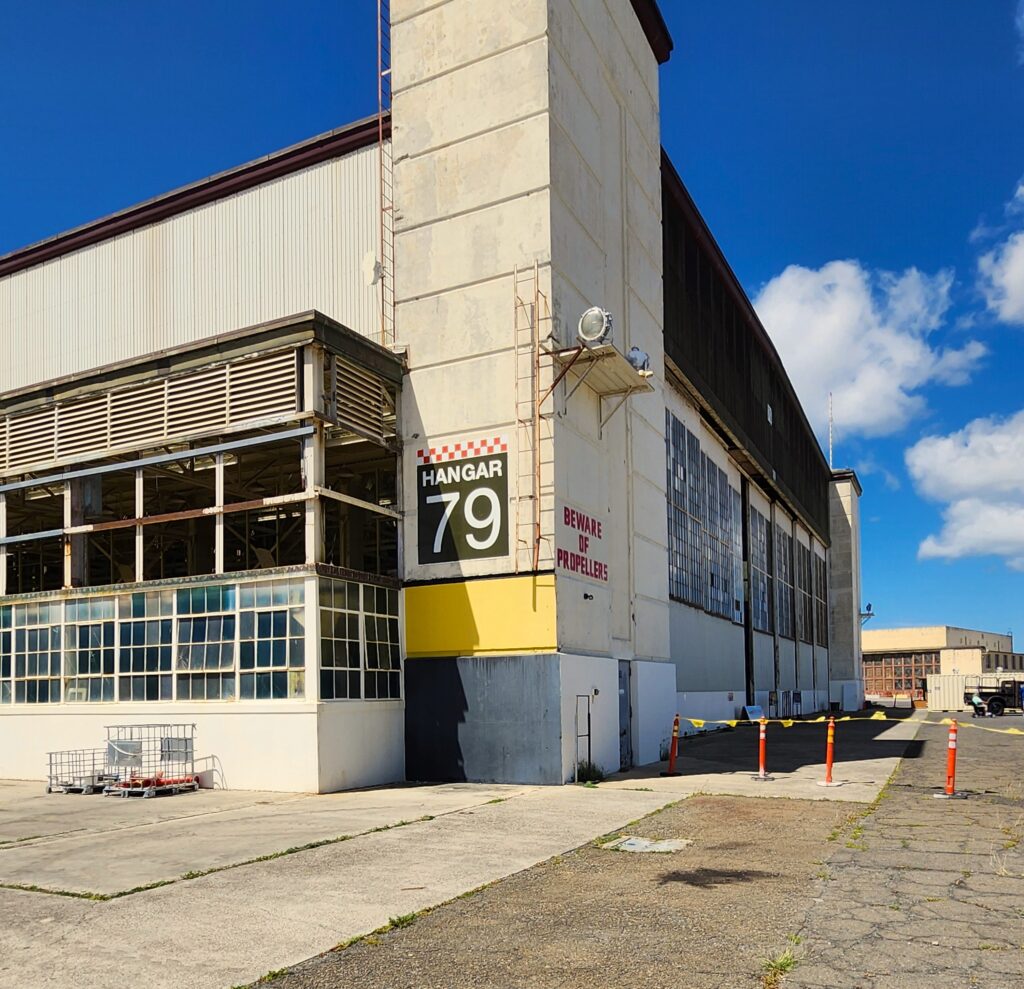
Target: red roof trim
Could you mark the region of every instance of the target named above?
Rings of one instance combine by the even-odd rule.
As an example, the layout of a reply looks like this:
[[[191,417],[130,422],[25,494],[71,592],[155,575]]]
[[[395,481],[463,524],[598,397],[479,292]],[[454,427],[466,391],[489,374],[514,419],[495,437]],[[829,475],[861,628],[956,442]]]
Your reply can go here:
[[[0,257],[0,278],[83,248],[251,188],[330,159],[340,157],[373,144],[378,140],[378,119],[374,116],[316,137],[262,158],[170,192]],[[390,134],[390,119],[384,121],[385,135]]]

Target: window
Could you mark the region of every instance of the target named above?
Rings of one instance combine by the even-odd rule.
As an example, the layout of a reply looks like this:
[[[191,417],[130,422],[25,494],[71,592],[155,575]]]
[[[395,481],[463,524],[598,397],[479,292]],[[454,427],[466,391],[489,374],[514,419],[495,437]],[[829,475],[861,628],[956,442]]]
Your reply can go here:
[[[398,699],[401,695],[401,673],[397,590],[371,585],[362,585],[365,634],[366,664],[364,684],[366,699]]]
[[[770,557],[772,545],[772,541],[770,537],[771,527],[767,518],[751,506],[750,513],[750,558],[752,626],[756,630],[768,633],[773,632],[772,613],[770,605],[771,575]]]
[[[60,602],[38,602],[15,608],[14,653],[14,696],[17,703],[55,703],[61,700],[61,616],[62,608]]]
[[[814,558],[815,629],[816,644],[828,647],[828,616],[827,593],[827,572],[825,559],[815,553]]]
[[[733,572],[733,621],[739,624],[744,623],[743,578],[742,516],[742,498],[739,490],[732,489],[732,550]]]
[[[321,578],[319,588],[321,646],[320,665],[320,697],[324,700],[358,699],[362,696],[360,630],[360,587],[358,583]]]
[[[687,476],[686,431],[682,424],[666,409],[667,481],[666,485],[668,508],[669,593],[671,597],[684,601],[690,601],[689,580],[689,519],[687,513]]]
[[[304,586],[302,580],[275,580],[240,585],[240,695],[242,699],[284,699],[304,696],[305,639]]]
[[[3,605],[0,609],[0,704],[7,704],[12,702],[13,698],[12,673],[12,607]]]
[[[798,634],[801,641],[812,643],[814,639],[813,631],[814,613],[812,586],[812,557],[810,547],[796,542],[797,614]]]
[[[118,676],[118,699],[122,701],[153,701],[173,699],[172,646],[175,595],[172,589],[121,595],[118,599],[119,629]]]
[[[364,699],[371,700],[397,699],[401,697],[401,649],[399,633],[399,601],[397,589],[321,577],[319,589],[321,641],[320,697],[324,700]]]
[[[775,569],[776,617],[778,634],[783,637],[794,639],[794,599],[793,576],[793,537],[776,524],[775,531]]]
[[[235,641],[236,635],[235,586],[201,586],[180,589],[177,593],[177,629],[178,641],[176,657],[177,683],[177,699],[182,700],[229,700],[235,698]]]
[[[110,596],[67,601],[65,612],[64,642],[65,646],[65,691],[64,698],[66,702],[109,702],[114,700],[115,644],[115,630],[114,617],[115,599]]]
[[[669,597],[720,616],[742,622],[742,533],[740,527],[739,492],[729,485],[727,475],[701,449],[699,439],[666,409],[666,445],[669,577]]]

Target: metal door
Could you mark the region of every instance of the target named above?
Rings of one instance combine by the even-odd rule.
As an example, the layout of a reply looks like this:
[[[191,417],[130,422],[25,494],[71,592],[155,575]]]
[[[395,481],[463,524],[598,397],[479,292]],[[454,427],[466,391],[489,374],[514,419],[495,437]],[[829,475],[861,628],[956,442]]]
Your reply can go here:
[[[630,662],[620,660],[618,664],[619,725],[620,759],[620,769],[625,770],[632,766],[631,732],[630,670]]]

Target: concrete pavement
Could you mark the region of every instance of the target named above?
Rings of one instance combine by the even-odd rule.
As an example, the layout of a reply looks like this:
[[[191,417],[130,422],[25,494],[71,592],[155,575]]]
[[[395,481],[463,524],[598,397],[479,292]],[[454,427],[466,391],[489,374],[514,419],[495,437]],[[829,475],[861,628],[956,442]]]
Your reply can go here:
[[[958,741],[957,788],[969,794],[964,800],[933,799],[944,783],[947,751],[945,726],[921,728],[920,744],[902,764],[877,807],[848,830],[827,863],[802,928],[801,964],[786,977],[785,985],[794,989],[929,989],[949,986],[1018,989],[1024,980],[1024,738],[971,730],[969,717]],[[1019,727],[1019,718],[986,720],[987,727]]]
[[[751,729],[684,740],[680,778],[664,779],[655,768],[614,778],[596,787],[509,787],[463,784],[397,787],[321,796],[208,792],[148,801],[43,794],[36,783],[0,785],[0,885],[0,987],[123,987],[126,979],[158,989],[217,989],[252,982],[266,972],[294,964],[387,923],[388,918],[418,911],[546,860],[696,792],[837,800],[872,800],[891,772],[917,725],[863,722],[842,724],[836,777],[848,784],[831,790],[817,787],[825,726],[770,727],[769,764],[775,783],[753,784],[748,777],[756,765],[756,733]],[[39,887],[52,893],[17,890],[10,886]],[[84,894],[115,898],[81,899]]]
[[[914,738],[925,715],[920,710],[896,721],[875,721],[868,718],[839,722],[836,727],[836,743],[833,779],[837,786],[827,788],[818,785],[825,777],[826,724],[815,722],[795,722],[789,729],[777,723],[767,725],[767,768],[771,782],[752,780],[758,769],[758,732],[756,726],[746,725],[727,732],[681,737],[677,765],[678,777],[661,777],[660,772],[668,767],[666,762],[616,775],[601,787],[616,788],[644,787],[679,799],[696,793],[871,803],[894,771],[909,742]]]

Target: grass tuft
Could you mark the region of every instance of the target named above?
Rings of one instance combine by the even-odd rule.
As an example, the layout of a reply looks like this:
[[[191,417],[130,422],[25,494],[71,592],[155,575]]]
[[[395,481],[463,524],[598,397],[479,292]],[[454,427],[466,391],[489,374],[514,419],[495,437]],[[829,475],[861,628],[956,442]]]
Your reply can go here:
[[[790,947],[784,951],[765,961],[762,967],[762,983],[763,989],[777,989],[781,984],[783,976],[793,970],[798,965],[798,959]]]

